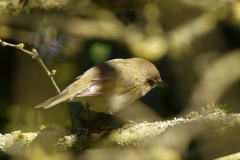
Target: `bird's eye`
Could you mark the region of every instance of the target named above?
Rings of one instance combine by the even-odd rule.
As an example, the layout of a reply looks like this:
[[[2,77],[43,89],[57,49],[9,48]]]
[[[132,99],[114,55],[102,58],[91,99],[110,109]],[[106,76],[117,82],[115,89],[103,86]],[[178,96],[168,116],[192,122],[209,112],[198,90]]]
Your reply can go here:
[[[150,86],[152,86],[156,83],[152,80],[148,79],[147,82]]]

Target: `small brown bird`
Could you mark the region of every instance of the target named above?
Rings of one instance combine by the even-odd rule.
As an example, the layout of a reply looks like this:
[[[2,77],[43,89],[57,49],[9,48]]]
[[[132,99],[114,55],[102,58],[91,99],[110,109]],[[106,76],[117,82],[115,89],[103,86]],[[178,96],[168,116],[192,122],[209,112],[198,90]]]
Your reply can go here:
[[[113,114],[120,111],[129,106],[136,100],[143,96],[147,93],[158,84],[163,83],[161,79],[160,75],[156,67],[150,62],[144,59],[140,58],[131,58],[129,59],[116,59],[110,60],[95,66],[86,71],[83,75],[77,77],[76,81],[71,84],[57,96],[53,97],[46,101],[36,106],[35,108],[43,107],[44,109],[49,108],[59,103],[64,102],[77,102],[81,101],[85,106],[89,114],[89,110],[100,112],[104,112],[108,114]]]

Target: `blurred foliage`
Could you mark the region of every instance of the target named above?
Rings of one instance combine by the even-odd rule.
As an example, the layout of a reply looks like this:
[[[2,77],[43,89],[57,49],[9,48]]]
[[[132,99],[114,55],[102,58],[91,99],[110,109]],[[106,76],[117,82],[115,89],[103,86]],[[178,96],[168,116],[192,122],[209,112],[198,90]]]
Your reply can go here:
[[[88,0],[74,1],[68,0],[46,1],[24,0],[20,1],[12,0],[1,0],[0,5],[0,38],[7,42],[17,44],[25,43],[24,48],[30,50],[34,47],[50,70],[56,70],[55,79],[60,88],[63,89],[73,82],[75,78],[91,67],[103,61],[115,58],[143,57],[155,63],[161,74],[162,79],[167,83],[169,87],[157,87],[140,100],[145,104],[138,104],[139,107],[123,114],[137,121],[147,120],[152,121],[167,119],[185,115],[192,111],[201,112],[201,107],[214,102],[216,104],[225,103],[232,107],[232,112],[239,112],[240,97],[240,42],[240,2],[236,0],[217,1],[213,0],[181,0],[177,1],[161,0],[140,1],[114,0]],[[0,133],[7,133],[13,130],[36,131],[43,124],[50,124],[54,126],[69,124],[69,118],[64,106],[60,104],[48,110],[35,109],[32,107],[57,94],[48,77],[39,64],[20,51],[9,47],[0,47]],[[79,103],[72,103],[71,107],[79,127],[88,127],[87,113]],[[123,126],[119,120],[107,115],[99,113],[92,113],[95,125],[101,119],[101,123],[108,124],[113,127]]]
[[[101,62],[103,62],[109,60],[110,55],[111,51],[111,46],[107,44],[96,42],[95,43],[94,42],[90,48],[90,58],[97,64]]]

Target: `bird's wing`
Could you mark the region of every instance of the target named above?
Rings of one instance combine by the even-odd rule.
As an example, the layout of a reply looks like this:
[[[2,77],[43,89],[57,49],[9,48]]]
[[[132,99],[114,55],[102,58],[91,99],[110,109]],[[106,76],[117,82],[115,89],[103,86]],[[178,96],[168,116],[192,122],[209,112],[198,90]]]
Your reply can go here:
[[[133,78],[134,71],[132,67],[129,63],[127,63],[124,61],[118,60],[117,67],[116,64],[112,65],[111,61],[107,63],[101,63],[103,64],[97,66],[96,69],[94,66],[94,70],[90,71],[95,73],[95,76],[91,78],[91,83],[89,83],[89,85],[82,89],[77,91],[74,97],[78,97],[96,96],[114,94],[122,94],[128,92],[130,92],[135,89],[138,85],[136,78]],[[88,71],[78,80],[80,84],[82,82],[80,81],[85,81],[85,74],[87,75],[89,71]]]
[[[67,94],[65,93],[60,93],[60,94],[56,96],[51,98],[44,102],[36,106],[35,108],[38,108],[43,107],[45,109],[49,108],[62,102],[69,98]]]

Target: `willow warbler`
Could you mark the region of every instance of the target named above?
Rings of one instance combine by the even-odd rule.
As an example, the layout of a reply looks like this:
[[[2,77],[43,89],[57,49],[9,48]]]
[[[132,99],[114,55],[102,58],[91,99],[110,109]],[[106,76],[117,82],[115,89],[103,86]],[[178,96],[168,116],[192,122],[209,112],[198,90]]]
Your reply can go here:
[[[108,114],[113,114],[129,106],[136,100],[143,96],[147,93],[158,84],[163,83],[161,79],[160,74],[155,66],[150,62],[144,59],[140,58],[131,58],[129,59],[115,59],[104,62],[91,68],[77,78],[76,81],[71,84],[58,95],[40,104],[35,107],[36,108],[42,107],[46,109],[52,107],[57,104],[63,102],[77,102],[81,101],[85,106],[88,111],[90,110],[98,112],[104,112]]]

